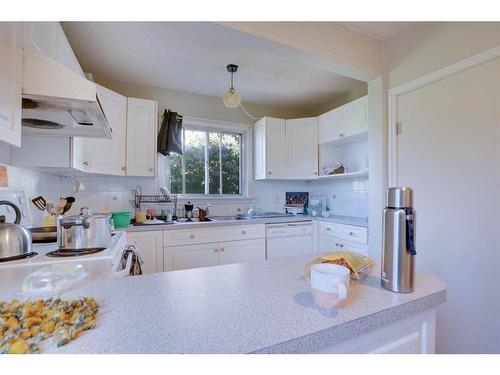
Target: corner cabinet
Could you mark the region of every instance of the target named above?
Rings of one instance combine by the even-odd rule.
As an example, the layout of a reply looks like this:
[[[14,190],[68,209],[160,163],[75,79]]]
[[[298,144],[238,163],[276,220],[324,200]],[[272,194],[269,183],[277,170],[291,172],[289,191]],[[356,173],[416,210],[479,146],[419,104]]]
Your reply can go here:
[[[127,130],[126,153],[126,175],[133,176],[155,176],[157,127],[158,117],[157,101],[134,98],[127,98]]]
[[[21,146],[21,119],[22,75],[22,65],[23,30],[22,23],[14,22],[0,22],[0,125],[0,141],[16,146]]]
[[[97,85],[97,93],[105,115],[108,122],[112,130],[112,139],[104,139],[77,137],[73,138],[73,153],[74,167],[84,172],[102,174],[122,176],[126,176],[126,145],[127,111],[127,98],[102,86]]]
[[[317,126],[317,117],[306,118],[286,120],[286,169],[288,178],[293,179],[315,179],[318,175],[318,149]]]
[[[254,124],[254,172],[256,180],[315,179],[318,173],[318,165],[317,118],[308,118],[287,120],[265,117]]]
[[[256,122],[254,126],[254,174],[256,180],[271,179],[286,179],[286,141],[285,120],[269,117],[265,117]]]
[[[334,109],[318,117],[318,139],[320,144],[322,144],[338,140],[352,136],[367,131],[368,127],[368,97],[364,95],[364,97],[357,99],[342,106]]]

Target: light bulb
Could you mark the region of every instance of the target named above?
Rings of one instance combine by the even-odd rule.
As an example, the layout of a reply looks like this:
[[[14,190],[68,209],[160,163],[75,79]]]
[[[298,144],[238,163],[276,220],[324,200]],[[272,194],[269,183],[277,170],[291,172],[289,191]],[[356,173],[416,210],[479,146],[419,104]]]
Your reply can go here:
[[[237,91],[233,88],[229,88],[226,92],[223,97],[223,101],[224,105],[228,108],[236,108],[240,106],[241,102],[241,98]]]

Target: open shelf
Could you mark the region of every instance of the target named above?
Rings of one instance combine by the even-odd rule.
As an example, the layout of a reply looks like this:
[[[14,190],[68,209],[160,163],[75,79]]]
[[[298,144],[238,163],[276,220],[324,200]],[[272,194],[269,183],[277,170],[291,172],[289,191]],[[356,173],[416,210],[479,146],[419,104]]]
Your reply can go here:
[[[323,180],[340,179],[355,178],[360,177],[364,177],[368,176],[368,171],[363,171],[359,172],[353,172],[340,174],[328,175],[321,175],[317,178]]]

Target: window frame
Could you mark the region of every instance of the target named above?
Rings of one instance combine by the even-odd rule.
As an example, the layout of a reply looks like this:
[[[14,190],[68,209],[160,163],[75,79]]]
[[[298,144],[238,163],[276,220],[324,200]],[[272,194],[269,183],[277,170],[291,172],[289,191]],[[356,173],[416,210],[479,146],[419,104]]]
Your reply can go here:
[[[178,198],[195,199],[226,200],[249,199],[249,182],[251,178],[252,142],[252,124],[225,121],[183,116],[183,129],[195,130],[207,132],[236,133],[240,134],[241,138],[240,165],[240,194],[186,194],[182,193],[176,194]],[[166,184],[169,190],[171,189],[170,170],[170,158],[167,156],[166,170],[164,175],[166,176]],[[205,158],[205,168],[207,168],[207,161]],[[208,148],[206,146],[206,153]]]

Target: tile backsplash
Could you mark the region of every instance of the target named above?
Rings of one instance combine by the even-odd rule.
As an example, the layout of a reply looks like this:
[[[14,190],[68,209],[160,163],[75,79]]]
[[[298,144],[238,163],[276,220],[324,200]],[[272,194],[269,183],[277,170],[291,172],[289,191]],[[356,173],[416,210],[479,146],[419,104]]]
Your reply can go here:
[[[158,193],[160,184],[159,179],[131,177],[103,176],[93,176],[63,177],[22,168],[8,166],[8,174],[9,186],[23,188],[30,200],[36,196],[41,195],[56,202],[60,196],[75,196],[76,203],[69,213],[76,214],[81,206],[86,206],[95,211],[133,211],[129,201],[131,197],[130,188],[140,185],[144,193]],[[210,214],[218,216],[245,213],[252,205],[256,208],[266,211],[283,211],[286,191],[308,191],[311,197],[325,197],[333,214],[363,217],[368,217],[368,178],[344,179],[333,181],[255,181],[250,188],[250,193],[253,199],[228,199],[220,200],[190,199],[196,205],[204,205],[210,202]],[[72,187],[76,179],[86,187],[83,191],[73,194]],[[32,207],[34,224],[38,225],[42,218],[42,212]],[[161,208],[170,207],[164,205],[153,205],[144,207],[155,207],[159,212]],[[186,200],[179,199],[178,205],[181,209]],[[183,214],[180,209],[178,215]]]

